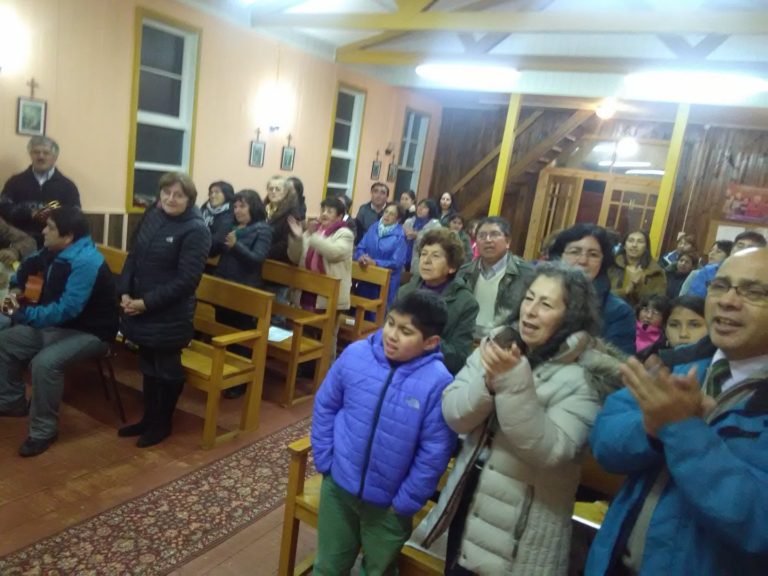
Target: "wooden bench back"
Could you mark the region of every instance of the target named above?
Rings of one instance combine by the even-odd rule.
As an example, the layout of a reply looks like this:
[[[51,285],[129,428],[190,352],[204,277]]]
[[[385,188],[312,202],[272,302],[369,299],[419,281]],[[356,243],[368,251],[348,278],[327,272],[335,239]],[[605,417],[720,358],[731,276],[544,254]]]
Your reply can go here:
[[[353,262],[352,271],[352,277],[353,281],[363,281],[380,287],[380,297],[386,302],[390,285],[392,270],[374,265],[370,265],[363,269],[358,262]]]
[[[336,278],[310,271],[287,264],[267,259],[262,266],[262,277],[264,281],[285,286],[312,293],[327,299],[327,310],[335,311],[337,307],[340,281]]]
[[[244,285],[236,283],[206,274],[203,275],[196,291],[196,297],[198,302],[229,309],[249,316],[261,318],[269,318],[273,294]]]

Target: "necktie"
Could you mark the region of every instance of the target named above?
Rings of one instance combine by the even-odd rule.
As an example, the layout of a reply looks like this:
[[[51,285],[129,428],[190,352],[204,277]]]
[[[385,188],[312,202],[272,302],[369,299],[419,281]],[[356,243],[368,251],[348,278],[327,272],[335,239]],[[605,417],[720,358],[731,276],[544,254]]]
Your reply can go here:
[[[710,368],[705,384],[705,392],[710,396],[717,398],[721,391],[723,383],[731,376],[731,370],[727,359],[723,358],[716,361]]]

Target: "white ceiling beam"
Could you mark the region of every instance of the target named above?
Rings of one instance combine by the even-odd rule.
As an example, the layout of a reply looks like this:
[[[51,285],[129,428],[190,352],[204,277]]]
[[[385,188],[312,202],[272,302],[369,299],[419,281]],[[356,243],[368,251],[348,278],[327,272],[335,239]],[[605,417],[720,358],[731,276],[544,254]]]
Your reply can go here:
[[[261,16],[253,21],[254,27],[269,27],[397,31],[514,32],[539,33],[610,33],[621,34],[632,33],[667,34],[693,33],[714,34],[768,34],[768,11],[744,11],[740,12],[708,11],[663,13],[650,11],[626,12],[553,11],[539,12],[511,12],[494,11],[472,12],[463,11],[445,12],[428,11],[414,14],[395,13],[279,14]]]
[[[550,56],[485,54],[482,58],[484,63],[512,66],[521,71],[529,70],[544,71],[581,72],[607,74],[624,74],[645,70],[678,69],[752,73],[763,74],[768,73],[768,62],[752,62],[722,61],[701,59],[619,58],[602,58],[571,56]],[[476,61],[473,54],[449,54],[437,52],[405,52],[374,50],[351,50],[349,51],[337,51],[336,59],[338,63],[411,67],[431,60],[446,59],[456,62],[466,61],[471,62]]]

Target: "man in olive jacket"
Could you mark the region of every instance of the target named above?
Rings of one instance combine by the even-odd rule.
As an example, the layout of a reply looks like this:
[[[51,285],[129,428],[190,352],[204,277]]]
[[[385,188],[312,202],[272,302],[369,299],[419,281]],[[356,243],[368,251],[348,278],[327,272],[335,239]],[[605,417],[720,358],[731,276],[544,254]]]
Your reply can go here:
[[[476,340],[482,338],[494,326],[512,317],[516,317],[523,297],[527,278],[533,274],[533,267],[525,261],[509,252],[510,232],[509,222],[500,217],[486,217],[478,224],[476,238],[480,256],[473,261],[462,266],[457,275],[472,291],[480,307],[477,317],[474,335]]]

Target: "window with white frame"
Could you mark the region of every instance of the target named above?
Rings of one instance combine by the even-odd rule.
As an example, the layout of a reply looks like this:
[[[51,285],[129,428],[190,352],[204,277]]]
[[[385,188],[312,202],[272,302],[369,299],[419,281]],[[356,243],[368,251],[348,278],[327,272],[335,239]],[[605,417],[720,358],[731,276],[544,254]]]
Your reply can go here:
[[[148,206],[156,198],[158,181],[161,175],[170,171],[190,172],[195,91],[195,80],[198,56],[199,32],[181,29],[144,16],[141,25],[141,40],[138,83],[138,94],[135,121],[135,149],[133,153],[133,167],[129,179],[131,183],[133,208]]]
[[[417,190],[428,130],[429,116],[410,110],[406,110],[406,114],[398,164],[397,178],[395,188],[395,198],[399,198],[400,194],[407,190]]]
[[[340,87],[338,91],[326,192],[326,196],[336,196],[345,195],[351,199],[353,193],[365,100],[365,93],[346,87]]]

